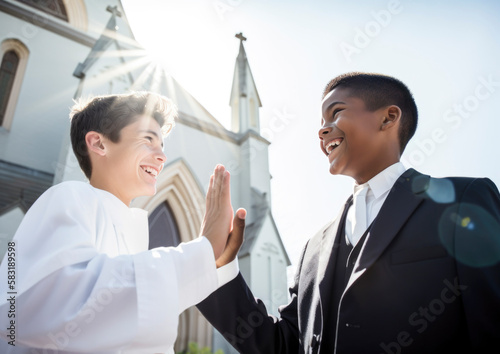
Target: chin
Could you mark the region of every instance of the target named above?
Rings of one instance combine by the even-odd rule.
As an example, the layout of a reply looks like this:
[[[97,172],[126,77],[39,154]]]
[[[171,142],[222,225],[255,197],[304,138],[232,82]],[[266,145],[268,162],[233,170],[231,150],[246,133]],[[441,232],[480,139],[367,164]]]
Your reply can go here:
[[[329,170],[330,174],[334,175],[338,175],[342,174],[342,168],[341,168],[334,163],[335,164],[330,165],[330,166]]]
[[[148,196],[152,196],[156,194],[156,186],[148,186],[146,187],[144,186],[138,190],[138,194],[137,197]]]

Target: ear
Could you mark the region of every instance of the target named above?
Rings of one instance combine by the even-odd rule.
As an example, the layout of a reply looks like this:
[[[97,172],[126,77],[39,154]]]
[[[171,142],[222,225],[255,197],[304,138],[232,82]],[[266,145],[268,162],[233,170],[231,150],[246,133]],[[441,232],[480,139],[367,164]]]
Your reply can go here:
[[[384,115],[380,129],[383,130],[387,130],[392,128],[398,126],[401,118],[402,113],[401,109],[397,106],[395,105],[391,105],[384,110]]]
[[[94,131],[91,131],[86,134],[85,139],[86,143],[89,153],[92,152],[96,154],[101,156],[105,156],[106,154],[106,149],[104,144],[103,143],[104,138],[103,135]]]

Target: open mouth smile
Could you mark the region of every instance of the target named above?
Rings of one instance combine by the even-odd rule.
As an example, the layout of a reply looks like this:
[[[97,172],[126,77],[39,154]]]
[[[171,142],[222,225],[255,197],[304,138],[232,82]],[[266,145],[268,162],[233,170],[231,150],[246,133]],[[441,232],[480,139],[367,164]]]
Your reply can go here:
[[[342,138],[336,138],[332,140],[325,146],[326,155],[327,153],[328,157],[332,152],[334,150],[342,143],[344,139]]]
[[[151,166],[140,166],[142,170],[149,174],[150,175],[154,178],[156,179],[159,173],[159,170]]]

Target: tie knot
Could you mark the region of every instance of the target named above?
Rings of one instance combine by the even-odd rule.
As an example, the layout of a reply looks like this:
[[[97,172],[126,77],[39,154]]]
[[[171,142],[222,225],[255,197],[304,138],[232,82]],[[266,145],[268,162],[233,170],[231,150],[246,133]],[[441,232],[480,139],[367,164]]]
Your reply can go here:
[[[366,196],[370,188],[368,184],[362,184],[364,185],[356,186],[355,187],[354,197],[362,196]]]

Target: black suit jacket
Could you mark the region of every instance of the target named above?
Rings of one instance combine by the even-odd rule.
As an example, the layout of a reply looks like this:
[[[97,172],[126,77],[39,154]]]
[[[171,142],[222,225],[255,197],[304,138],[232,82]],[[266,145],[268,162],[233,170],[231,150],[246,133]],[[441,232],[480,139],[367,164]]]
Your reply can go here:
[[[337,317],[332,319],[330,313],[332,277],[339,240],[335,240],[340,216],[307,242],[299,262],[294,284],[290,289],[291,302],[280,308],[280,318],[269,317],[262,302],[255,298],[240,275],[208,297],[197,306],[207,319],[242,353],[426,353],[500,353],[500,196],[496,187],[489,179],[457,178],[435,179],[410,169],[397,180],[374,222],[361,251],[340,302]],[[325,324],[332,320],[337,321],[337,333],[331,333]]]

